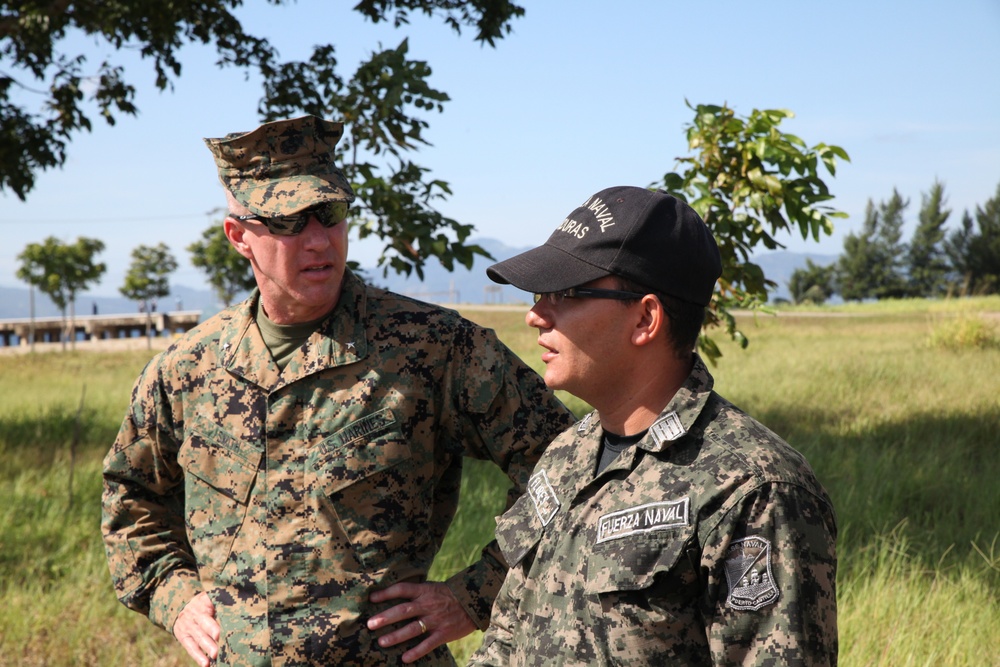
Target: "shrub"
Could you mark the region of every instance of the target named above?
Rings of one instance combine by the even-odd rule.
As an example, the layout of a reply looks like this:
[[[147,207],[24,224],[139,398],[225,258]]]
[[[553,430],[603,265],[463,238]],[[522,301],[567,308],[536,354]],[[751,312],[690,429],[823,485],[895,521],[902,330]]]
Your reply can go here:
[[[962,314],[955,318],[947,320],[935,327],[930,336],[929,344],[933,347],[955,351],[996,348],[1000,348],[1000,337],[994,324],[985,320],[980,316]]]

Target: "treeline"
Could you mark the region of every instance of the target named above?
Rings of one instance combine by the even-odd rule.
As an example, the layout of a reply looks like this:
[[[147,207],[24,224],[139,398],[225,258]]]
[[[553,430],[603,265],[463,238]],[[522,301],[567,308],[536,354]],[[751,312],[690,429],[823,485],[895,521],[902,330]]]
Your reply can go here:
[[[108,267],[96,259],[106,246],[98,239],[80,237],[71,244],[50,236],[41,243],[29,243],[18,256],[20,264],[16,272],[18,278],[44,294],[59,308],[65,323],[68,309],[70,321],[74,318],[76,296],[101,280]],[[209,282],[222,302],[228,306],[237,293],[257,286],[249,263],[226,239],[222,224],[212,225],[202,233],[202,239],[187,246],[192,264],[207,274]],[[131,253],[132,260],[119,291],[125,297],[140,303],[140,310],[147,313],[147,337],[152,327],[150,304],[170,294],[168,278],[179,265],[165,242],[155,246],[139,245]],[[65,326],[62,341],[65,348]]]
[[[836,294],[846,301],[896,298],[986,295],[1000,292],[1000,184],[995,195],[971,214],[966,209],[958,226],[948,228],[947,224],[952,212],[946,208],[945,186],[936,181],[927,193],[922,193],[917,225],[909,242],[903,241],[903,227],[910,202],[895,189],[889,199],[876,205],[869,199],[862,229],[845,237],[843,253],[831,265],[817,265],[808,259],[806,267],[793,272],[787,284],[794,303],[822,303]]]

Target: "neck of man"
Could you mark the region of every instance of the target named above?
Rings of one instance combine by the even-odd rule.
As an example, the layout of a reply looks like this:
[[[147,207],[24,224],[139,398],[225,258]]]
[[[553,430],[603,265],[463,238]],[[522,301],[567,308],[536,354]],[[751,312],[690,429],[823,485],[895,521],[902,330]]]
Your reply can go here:
[[[669,363],[641,365],[630,373],[623,373],[621,383],[606,394],[608,398],[600,404],[591,403],[599,412],[603,429],[619,435],[628,436],[645,431],[653,424],[690,374],[693,364],[693,358],[685,361],[672,357]]]
[[[261,304],[265,315],[273,323],[279,325],[295,325],[322,319],[333,310],[336,305],[337,301],[318,307],[310,307],[298,305],[269,305],[262,295]]]

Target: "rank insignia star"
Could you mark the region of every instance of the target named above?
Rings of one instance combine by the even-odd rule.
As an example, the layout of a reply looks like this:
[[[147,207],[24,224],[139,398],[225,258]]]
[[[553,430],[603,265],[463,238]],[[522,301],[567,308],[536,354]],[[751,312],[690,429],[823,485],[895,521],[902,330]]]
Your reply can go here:
[[[351,341],[346,344],[348,350],[355,350],[355,341]]]

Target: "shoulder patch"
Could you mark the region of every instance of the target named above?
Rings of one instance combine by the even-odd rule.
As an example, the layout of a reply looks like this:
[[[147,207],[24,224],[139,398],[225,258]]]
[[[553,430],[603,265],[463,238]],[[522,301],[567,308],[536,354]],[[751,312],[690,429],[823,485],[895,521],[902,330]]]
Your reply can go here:
[[[729,587],[729,593],[726,603],[728,607],[739,610],[758,610],[778,600],[780,592],[773,578],[771,567],[771,544],[766,538],[752,536],[733,541],[726,553],[724,568]]]
[[[547,525],[559,510],[560,504],[544,470],[540,469],[530,477],[528,483],[528,492],[533,502],[535,510],[543,526]]]

